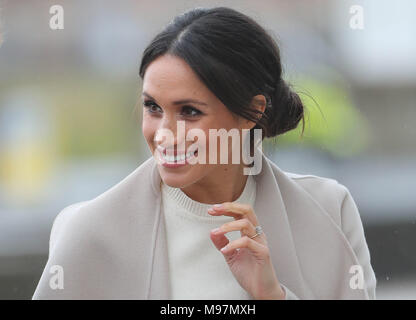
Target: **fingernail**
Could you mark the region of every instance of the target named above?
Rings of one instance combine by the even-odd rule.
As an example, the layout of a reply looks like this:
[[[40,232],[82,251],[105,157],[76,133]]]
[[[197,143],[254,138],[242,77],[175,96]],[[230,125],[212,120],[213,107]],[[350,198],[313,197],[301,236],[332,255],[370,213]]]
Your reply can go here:
[[[221,204],[214,204],[213,207],[216,208],[222,208],[223,205]]]
[[[211,231],[214,233],[218,233],[220,230],[220,228],[216,228]]]
[[[222,252],[224,252],[228,249],[228,245],[227,245],[222,248],[221,249]]]

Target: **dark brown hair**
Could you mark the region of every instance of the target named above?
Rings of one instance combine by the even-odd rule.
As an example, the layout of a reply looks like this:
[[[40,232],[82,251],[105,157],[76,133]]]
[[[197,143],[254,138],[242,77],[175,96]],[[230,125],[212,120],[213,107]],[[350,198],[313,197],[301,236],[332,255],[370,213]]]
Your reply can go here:
[[[300,98],[282,78],[282,68],[279,49],[275,41],[259,24],[249,17],[233,9],[224,7],[214,8],[195,8],[176,17],[155,37],[144,51],[141,62],[139,74],[142,79],[149,64],[161,55],[169,54],[182,58],[193,70],[201,80],[230,111],[256,123],[255,128],[262,128],[262,137],[273,137],[284,133],[297,127],[299,120],[303,120],[302,135],[304,128],[304,107]],[[251,106],[252,98],[260,93],[266,97],[267,104],[264,113],[256,110]]]

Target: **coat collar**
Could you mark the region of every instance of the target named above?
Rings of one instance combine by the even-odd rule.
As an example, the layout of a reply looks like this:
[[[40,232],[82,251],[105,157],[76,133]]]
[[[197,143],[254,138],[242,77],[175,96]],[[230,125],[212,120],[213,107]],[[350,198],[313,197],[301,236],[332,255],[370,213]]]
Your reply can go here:
[[[340,228],[318,202],[296,182],[262,154],[262,169],[259,175],[255,176],[257,188],[254,209],[267,237],[272,260],[278,280],[287,287],[301,299],[330,299],[338,296],[344,299],[369,299],[366,290],[351,290],[349,283],[351,275],[349,271],[351,266],[360,264],[345,236]],[[148,257],[151,262],[148,285],[146,289],[146,299],[171,299],[168,257],[165,227],[161,205],[160,185],[161,179],[155,161],[151,158],[142,165],[144,171],[149,173],[155,198],[155,211],[150,210],[154,228],[147,233],[141,234],[148,239],[152,238],[152,246]]]

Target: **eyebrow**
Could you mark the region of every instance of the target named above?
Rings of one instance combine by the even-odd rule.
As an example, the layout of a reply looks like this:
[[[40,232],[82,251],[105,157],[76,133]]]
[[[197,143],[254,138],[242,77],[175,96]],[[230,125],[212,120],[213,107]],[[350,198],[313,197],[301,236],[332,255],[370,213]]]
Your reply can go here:
[[[208,106],[208,104],[197,100],[191,99],[184,99],[180,100],[174,101],[172,103],[175,105],[179,105],[188,103],[192,103],[200,105]],[[155,101],[157,100],[152,97],[152,96],[145,92],[142,92],[142,95],[147,97]]]

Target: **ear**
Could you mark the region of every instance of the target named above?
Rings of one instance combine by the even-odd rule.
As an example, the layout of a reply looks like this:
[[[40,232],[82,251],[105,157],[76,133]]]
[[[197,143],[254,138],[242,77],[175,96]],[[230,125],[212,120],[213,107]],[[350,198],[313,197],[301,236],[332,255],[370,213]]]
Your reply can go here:
[[[267,102],[265,96],[260,94],[255,96],[254,96],[252,100],[251,107],[263,113],[265,110]],[[245,119],[244,118],[244,122],[243,127],[246,129],[252,129],[256,124],[255,122]],[[258,115],[258,119],[259,119],[263,116],[260,114],[256,114]]]

